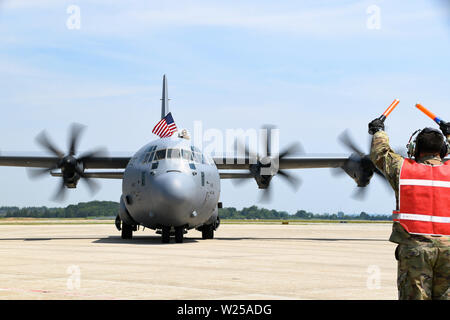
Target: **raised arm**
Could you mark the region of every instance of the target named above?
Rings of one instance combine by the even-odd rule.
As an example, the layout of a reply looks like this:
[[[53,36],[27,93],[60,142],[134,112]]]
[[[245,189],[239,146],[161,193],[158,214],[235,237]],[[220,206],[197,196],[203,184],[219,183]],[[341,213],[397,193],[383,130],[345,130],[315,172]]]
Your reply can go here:
[[[390,147],[388,134],[384,130],[384,125],[376,120],[372,121],[369,125],[369,133],[373,135],[370,157],[375,166],[383,173],[393,188],[397,195],[399,187],[399,178],[402,165],[404,160],[402,156],[398,154]]]

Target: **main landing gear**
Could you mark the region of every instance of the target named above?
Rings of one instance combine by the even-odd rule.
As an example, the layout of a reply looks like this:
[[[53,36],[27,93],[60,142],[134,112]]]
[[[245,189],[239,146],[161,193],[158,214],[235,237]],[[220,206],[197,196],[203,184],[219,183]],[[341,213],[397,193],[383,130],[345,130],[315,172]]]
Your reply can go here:
[[[121,238],[124,239],[132,239],[133,235],[133,231],[137,231],[137,225],[134,225],[128,224],[124,221],[121,220],[119,215],[118,214],[115,220],[115,225],[117,229],[117,230],[121,231]]]
[[[213,239],[214,237],[214,229],[215,231],[214,225],[207,225],[203,226],[203,227],[201,231],[202,233],[202,239]]]
[[[132,239],[133,235],[133,231],[136,231],[137,229],[137,227],[132,225],[129,225],[123,222],[122,221],[121,234],[121,238],[124,239]]]
[[[213,239],[214,237],[214,231],[219,227],[220,223],[220,219],[218,216],[215,222],[211,224],[207,224],[200,226],[202,227],[197,228],[197,230],[202,232],[202,239]]]

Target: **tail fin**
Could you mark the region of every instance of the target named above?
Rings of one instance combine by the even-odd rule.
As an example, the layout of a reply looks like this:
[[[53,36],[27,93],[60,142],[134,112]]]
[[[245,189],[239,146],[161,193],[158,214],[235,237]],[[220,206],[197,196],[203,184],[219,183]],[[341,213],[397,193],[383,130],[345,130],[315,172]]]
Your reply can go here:
[[[161,119],[165,117],[169,112],[169,107],[168,103],[169,101],[168,97],[167,80],[166,76],[164,73],[163,80],[162,96],[161,115]]]

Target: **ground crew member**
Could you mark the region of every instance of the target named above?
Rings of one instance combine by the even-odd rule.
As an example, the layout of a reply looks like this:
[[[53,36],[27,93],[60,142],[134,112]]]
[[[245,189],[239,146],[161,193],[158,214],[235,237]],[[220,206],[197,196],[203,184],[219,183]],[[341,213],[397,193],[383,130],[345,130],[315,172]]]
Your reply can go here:
[[[371,151],[371,159],[375,165],[385,176],[395,191],[397,208],[393,215],[394,221],[390,241],[398,244],[394,255],[398,261],[397,285],[400,299],[431,299],[450,300],[450,160],[443,164],[443,158],[449,153],[447,141],[450,141],[450,124],[442,121],[440,125],[444,137],[438,129],[426,128],[420,132],[410,146],[409,151],[415,154],[414,160],[404,158],[393,151],[389,144],[389,139],[384,129],[384,122],[378,118],[369,123],[369,133],[373,135]]]

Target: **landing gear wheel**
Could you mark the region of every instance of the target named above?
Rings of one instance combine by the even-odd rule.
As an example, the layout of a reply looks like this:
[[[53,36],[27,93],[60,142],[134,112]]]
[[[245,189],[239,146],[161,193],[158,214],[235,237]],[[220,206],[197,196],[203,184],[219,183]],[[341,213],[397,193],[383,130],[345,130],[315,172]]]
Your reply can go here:
[[[162,227],[162,231],[161,235],[162,243],[169,243],[170,241],[170,227]]]
[[[124,239],[132,239],[133,230],[133,226],[131,225],[125,224],[123,221],[122,223],[121,234],[121,238]]]
[[[175,242],[178,243],[182,243],[183,241],[184,232],[184,228],[182,227],[176,227],[175,230]]]
[[[206,225],[202,230],[202,239],[213,239],[214,237],[214,230],[212,225]]]

